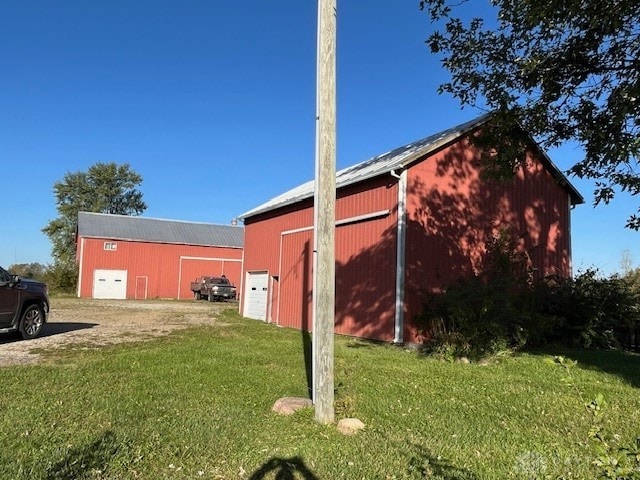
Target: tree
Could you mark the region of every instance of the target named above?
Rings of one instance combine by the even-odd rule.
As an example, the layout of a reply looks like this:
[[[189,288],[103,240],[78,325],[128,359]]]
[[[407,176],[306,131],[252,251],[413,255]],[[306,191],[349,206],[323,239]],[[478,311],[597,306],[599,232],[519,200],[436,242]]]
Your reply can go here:
[[[640,267],[638,268],[632,269],[626,272],[622,277],[628,286],[629,290],[636,296],[637,301],[636,306],[638,311],[640,312]]]
[[[628,249],[622,250],[620,263],[622,270],[622,275],[625,276],[631,272],[633,268],[633,257],[631,253]]]
[[[47,224],[42,231],[51,239],[54,264],[50,269],[56,272],[56,282],[66,289],[75,286],[76,280],[75,249],[75,236],[78,211],[127,215],[140,215],[147,207],[142,199],[143,195],[137,188],[142,183],[142,177],[127,164],[99,163],[90,166],[87,172],[67,172],[61,181],[55,182],[53,187],[59,216]]]
[[[639,268],[631,269],[625,272],[622,279],[633,301],[632,311],[632,315],[629,315],[628,323],[629,333],[629,345],[633,345],[636,351],[640,351],[640,266]]]
[[[47,268],[46,266],[37,262],[30,263],[14,264],[9,266],[8,269],[9,272],[14,275],[18,275],[21,277],[33,279],[41,281],[45,279]]]
[[[441,84],[438,91],[452,94],[462,105],[481,107],[494,113],[492,127],[483,129],[477,141],[480,146],[494,145],[491,167],[500,174],[511,174],[529,140],[524,131],[530,133],[544,148],[555,147],[572,140],[582,145],[585,156],[568,170],[577,177],[595,180],[594,205],[606,204],[619,192],[640,195],[640,3],[635,0],[516,0],[491,0],[496,16],[495,24],[479,18],[463,21],[465,0],[422,0],[419,7],[429,12],[432,21],[440,26],[427,39],[431,52],[442,55],[442,64],[451,74],[451,81]],[[626,226],[636,230],[640,230],[640,209],[629,217]]]

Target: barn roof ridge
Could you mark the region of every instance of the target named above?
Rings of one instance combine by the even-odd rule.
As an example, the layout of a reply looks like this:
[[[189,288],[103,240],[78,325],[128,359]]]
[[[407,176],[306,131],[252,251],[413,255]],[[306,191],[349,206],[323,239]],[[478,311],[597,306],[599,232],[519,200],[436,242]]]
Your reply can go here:
[[[206,222],[187,220],[181,220],[171,219],[156,217],[151,217],[136,215],[113,214],[101,212],[92,212],[80,211],[79,214],[88,215],[95,215],[111,217],[122,217],[164,222],[168,222],[184,224],[188,224],[205,225],[225,227],[236,228],[244,228],[236,225],[231,225],[216,223]]]
[[[378,155],[356,164],[342,169],[336,172],[336,189],[360,182],[395,170],[405,168],[419,158],[439,148],[469,132],[489,119],[492,113],[488,113],[471,120]],[[241,220],[302,201],[313,196],[314,190],[314,179],[289,190],[254,208],[238,216]],[[549,168],[556,176],[564,187],[568,189],[574,203],[583,203],[584,199],[535,141],[530,137],[532,141],[541,152]]]
[[[182,244],[188,245],[242,248],[244,241],[244,232],[242,226],[213,224],[209,223],[124,215],[90,212],[78,212],[77,235],[88,238],[103,238],[127,241],[141,241],[155,243]]]

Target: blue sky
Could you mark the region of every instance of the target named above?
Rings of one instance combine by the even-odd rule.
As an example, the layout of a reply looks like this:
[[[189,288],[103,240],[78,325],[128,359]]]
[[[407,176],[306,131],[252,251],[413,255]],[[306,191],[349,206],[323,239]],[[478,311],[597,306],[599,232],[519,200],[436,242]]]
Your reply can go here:
[[[144,179],[141,186],[148,208],[143,216],[227,224],[232,218],[313,177],[315,136],[315,71],[317,2],[310,0],[263,2],[109,0],[3,2],[0,23],[0,176],[3,191],[0,212],[0,265],[31,262],[50,263],[50,242],[40,229],[57,216],[52,186],[68,172],[83,171],[96,162],[129,163]],[[417,0],[357,2],[338,0],[338,169],[476,117],[481,112],[461,107],[449,96],[436,94],[437,86],[449,77],[423,43],[431,29],[427,15],[419,11]],[[625,218],[637,208],[637,199],[619,196],[608,207],[591,208],[592,184],[571,179],[588,201],[574,210],[572,219],[574,267],[596,267],[606,274],[619,270],[622,251],[629,250],[636,266],[640,263],[640,233],[624,230]],[[580,157],[579,149],[570,146],[548,153],[563,171]]]

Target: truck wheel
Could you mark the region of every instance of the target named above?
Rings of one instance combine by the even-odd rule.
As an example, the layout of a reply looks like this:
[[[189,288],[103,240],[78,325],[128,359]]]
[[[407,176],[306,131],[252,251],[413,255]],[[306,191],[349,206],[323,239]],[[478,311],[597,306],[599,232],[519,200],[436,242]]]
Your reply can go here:
[[[44,313],[40,306],[34,304],[27,307],[22,314],[19,325],[19,330],[23,339],[32,339],[38,336],[41,332],[44,321]]]
[[[201,293],[199,291],[195,291],[194,294],[195,301],[196,300],[200,300],[202,297]]]

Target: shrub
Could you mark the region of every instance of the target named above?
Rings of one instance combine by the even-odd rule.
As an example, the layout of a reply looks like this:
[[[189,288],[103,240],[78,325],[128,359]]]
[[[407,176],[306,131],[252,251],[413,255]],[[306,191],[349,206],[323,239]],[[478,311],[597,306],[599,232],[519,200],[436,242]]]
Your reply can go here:
[[[516,244],[503,230],[488,243],[486,260],[483,271],[479,274],[459,281],[452,285],[442,294],[433,294],[428,296],[422,312],[416,319],[425,338],[425,348],[431,352],[445,352],[449,355],[479,357],[491,355],[510,348],[518,348],[525,344],[527,336],[526,329],[533,323],[530,293],[533,275],[526,253],[518,251]]]
[[[507,234],[502,232],[487,245],[487,255],[483,272],[450,285],[443,293],[427,295],[422,311],[415,319],[424,338],[426,351],[444,357],[458,356],[482,357],[494,354],[506,349],[519,349],[525,345],[542,346],[552,342],[572,346],[604,348],[637,347],[636,332],[640,316],[636,284],[619,277],[599,278],[595,270],[582,271],[574,278],[549,277],[535,280],[525,253],[521,252]]]
[[[69,265],[62,263],[54,263],[48,267],[45,273],[45,279],[51,292],[58,293],[71,293],[75,292],[77,287],[78,271],[75,264]]]
[[[554,324],[548,333],[546,340],[585,347],[616,348],[623,346],[630,346],[628,335],[638,322],[637,297],[624,280],[616,276],[608,278],[598,278],[595,269],[579,273],[574,279],[549,278],[535,284],[533,292],[535,305],[542,316],[553,320]]]

